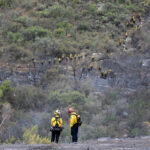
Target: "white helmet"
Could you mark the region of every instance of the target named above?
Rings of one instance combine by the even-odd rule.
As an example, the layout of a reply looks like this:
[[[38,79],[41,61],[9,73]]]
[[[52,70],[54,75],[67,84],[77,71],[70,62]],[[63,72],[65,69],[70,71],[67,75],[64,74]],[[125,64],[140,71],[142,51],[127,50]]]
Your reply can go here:
[[[56,115],[60,115],[60,110],[57,109],[54,113]]]

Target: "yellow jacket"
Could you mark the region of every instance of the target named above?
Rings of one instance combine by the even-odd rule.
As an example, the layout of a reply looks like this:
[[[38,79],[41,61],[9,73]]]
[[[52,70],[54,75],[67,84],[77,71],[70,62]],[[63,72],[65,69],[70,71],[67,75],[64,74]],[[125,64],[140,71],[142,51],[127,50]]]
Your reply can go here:
[[[71,129],[74,125],[75,124],[77,123],[77,119],[76,115],[78,115],[74,112],[72,112],[70,116],[69,123]]]
[[[51,124],[54,128],[56,125],[56,118],[58,117],[57,121],[58,127],[62,127],[62,122],[63,124],[62,118],[59,117],[59,115],[56,115],[56,117],[52,117],[51,122]]]

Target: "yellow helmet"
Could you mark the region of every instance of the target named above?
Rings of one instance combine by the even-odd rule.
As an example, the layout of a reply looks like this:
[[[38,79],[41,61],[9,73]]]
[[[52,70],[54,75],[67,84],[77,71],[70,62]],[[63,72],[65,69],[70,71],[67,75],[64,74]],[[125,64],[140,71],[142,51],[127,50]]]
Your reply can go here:
[[[55,110],[54,114],[56,115],[60,115],[60,110],[56,109],[58,110]]]

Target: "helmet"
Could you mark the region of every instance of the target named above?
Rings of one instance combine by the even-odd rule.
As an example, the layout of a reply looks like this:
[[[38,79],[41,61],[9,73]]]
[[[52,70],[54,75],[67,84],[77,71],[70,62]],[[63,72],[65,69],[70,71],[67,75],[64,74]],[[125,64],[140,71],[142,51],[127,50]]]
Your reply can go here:
[[[60,115],[60,110],[57,109],[54,113],[56,115]]]
[[[68,113],[70,113],[74,111],[73,108],[68,108]]]

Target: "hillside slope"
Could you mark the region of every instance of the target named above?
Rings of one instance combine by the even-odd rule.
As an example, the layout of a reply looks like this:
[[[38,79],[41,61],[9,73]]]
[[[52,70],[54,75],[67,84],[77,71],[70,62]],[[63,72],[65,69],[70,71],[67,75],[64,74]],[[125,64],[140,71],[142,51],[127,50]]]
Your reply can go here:
[[[150,123],[150,57],[150,30],[149,26],[150,18],[150,0],[134,0],[130,1],[116,0],[97,0],[93,1],[89,0],[85,1],[77,0],[70,1],[66,0],[57,1],[53,0],[0,0],[0,103],[0,143],[4,144],[17,143],[24,143],[28,144],[39,143],[49,143],[50,134],[49,129],[50,123],[50,119],[53,115],[54,110],[60,108],[65,128],[61,135],[60,142],[70,142],[70,131],[68,123],[67,107],[73,107],[82,116],[83,124],[80,129],[79,134],[79,140],[83,141],[91,139],[96,139],[100,137],[133,137],[145,135],[150,135],[149,125]]]

